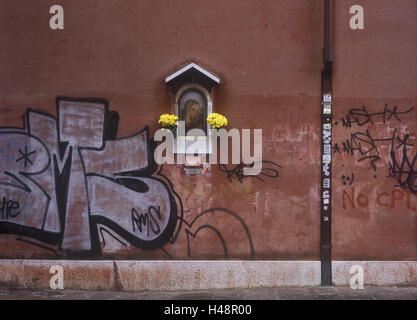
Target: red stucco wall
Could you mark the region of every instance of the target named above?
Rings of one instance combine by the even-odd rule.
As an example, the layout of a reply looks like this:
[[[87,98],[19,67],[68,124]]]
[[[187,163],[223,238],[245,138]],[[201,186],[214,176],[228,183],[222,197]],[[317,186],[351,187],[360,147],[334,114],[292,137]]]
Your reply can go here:
[[[333,201],[334,218],[333,241],[335,259],[416,260],[417,222],[415,203],[417,198],[410,192],[410,188],[400,189],[395,178],[389,178],[391,141],[375,141],[376,150],[367,141],[379,139],[392,139],[393,135],[397,161],[401,163],[403,147],[398,148],[405,135],[409,134],[408,143],[414,144],[406,149],[411,162],[416,152],[417,62],[415,55],[417,44],[417,26],[416,22],[417,4],[413,1],[404,1],[397,3],[390,1],[362,1],[365,14],[365,29],[353,31],[349,28],[347,21],[349,7],[357,3],[353,1],[336,2],[336,15],[334,27],[335,53],[333,90],[334,96],[334,120],[338,122],[334,127],[333,142],[341,145],[341,153],[334,154]],[[386,121],[384,125],[384,114],[372,116],[372,121],[362,125],[353,122],[351,128],[344,128],[341,118],[346,118],[350,109],[366,107],[368,113],[383,113],[387,103]],[[351,134],[355,134],[353,140],[362,144],[362,156],[358,150],[352,155],[343,151],[343,142],[351,139]],[[365,195],[359,199],[363,205],[358,204],[356,199],[354,209],[344,193],[351,196],[353,187],[356,196]],[[374,158],[358,161],[367,156],[378,156],[375,171],[370,163]],[[343,185],[342,175],[351,177],[353,172],[354,182]],[[414,108],[411,112],[395,116],[391,112],[396,106],[399,113]],[[368,129],[369,137],[364,137]],[[402,199],[393,201],[393,197]],[[360,121],[367,120],[361,116]]]
[[[102,236],[98,236],[102,251],[101,257],[145,259],[221,259],[225,257],[237,259],[319,259],[320,222],[320,132],[322,48],[322,0],[276,1],[106,1],[59,1],[65,11],[65,30],[53,31],[49,29],[49,1],[2,1],[0,16],[0,126],[20,126],[26,109],[30,107],[56,116],[55,96],[106,98],[110,109],[120,113],[118,137],[131,135],[149,126],[151,137],[158,128],[157,120],[160,114],[171,112],[171,95],[163,79],[191,60],[219,75],[223,83],[214,90],[214,111],[228,116],[229,128],[263,128],[263,159],[280,165],[279,177],[248,178],[240,182],[235,176],[230,179],[215,164],[202,176],[187,176],[182,165],[165,165],[162,172],[173,186],[184,222],[175,226],[179,236],[173,242],[146,252],[123,241],[124,245],[104,232],[105,246]],[[400,5],[387,0],[360,2],[365,11],[365,30],[349,29],[349,9],[354,1],[336,1],[334,8],[334,125],[333,142],[341,147],[340,153],[335,151],[333,159],[333,242],[335,259],[385,259],[412,260],[417,258],[417,221],[415,207],[417,199],[408,189],[400,189],[394,177],[389,177],[389,143],[381,142],[375,169],[355,151],[351,154],[343,151],[343,144],[353,133],[369,131],[375,139],[390,136],[396,128],[395,149],[405,134],[409,134],[409,143],[415,144],[417,102],[416,30],[417,6],[414,0],[402,0]],[[26,235],[2,234],[0,238],[0,257],[57,257],[52,251],[23,241],[33,241],[61,254],[58,245],[45,244]],[[373,123],[345,128],[342,121],[351,109],[365,106],[369,113],[383,112],[386,103],[390,111],[396,105],[399,112],[415,107],[416,109],[383,122],[382,115],[371,116]],[[193,226],[194,218],[212,208],[217,208],[204,214]],[[416,148],[410,145],[409,155],[412,161]],[[361,204],[351,201],[353,189]],[[115,198],[113,205],[117,211],[119,199]],[[354,181],[343,180],[342,176],[353,177]],[[362,141],[364,150],[370,146]]]

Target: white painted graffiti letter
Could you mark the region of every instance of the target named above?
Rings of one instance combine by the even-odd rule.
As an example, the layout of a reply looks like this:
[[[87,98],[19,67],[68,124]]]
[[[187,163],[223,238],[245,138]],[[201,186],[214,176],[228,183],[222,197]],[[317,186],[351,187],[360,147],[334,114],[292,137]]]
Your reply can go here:
[[[86,101],[62,98],[58,98],[58,127],[59,141],[66,144],[69,149],[70,177],[68,185],[68,195],[62,248],[67,251],[83,251],[92,249],[90,233],[88,197],[84,177],[83,160],[81,156],[82,149],[97,150],[102,150],[105,146],[103,135],[105,114],[108,109],[108,105],[107,101],[92,100]]]
[[[64,289],[64,274],[63,267],[59,265],[54,265],[53,267],[52,265],[49,271],[51,274],[55,274],[51,277],[50,282],[50,288],[55,290],[58,289]]]

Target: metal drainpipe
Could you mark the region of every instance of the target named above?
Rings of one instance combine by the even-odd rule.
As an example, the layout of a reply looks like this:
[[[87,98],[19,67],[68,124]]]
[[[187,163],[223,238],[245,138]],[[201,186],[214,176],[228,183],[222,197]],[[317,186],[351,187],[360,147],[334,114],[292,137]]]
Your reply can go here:
[[[324,67],[322,71],[322,99],[321,130],[322,135],[321,144],[321,216],[320,231],[321,235],[320,246],[321,272],[321,286],[332,286],[332,260],[331,253],[332,249],[331,234],[331,216],[332,190],[331,186],[332,180],[332,145],[331,141],[332,135],[332,68],[333,58],[332,35],[332,0],[324,0],[324,17],[323,50],[323,63]]]

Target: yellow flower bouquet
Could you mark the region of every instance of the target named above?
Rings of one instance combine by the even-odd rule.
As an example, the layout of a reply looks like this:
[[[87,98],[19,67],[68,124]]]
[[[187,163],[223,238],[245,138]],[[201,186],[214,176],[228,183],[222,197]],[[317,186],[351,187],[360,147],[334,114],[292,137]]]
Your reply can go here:
[[[216,113],[211,113],[207,118],[207,122],[210,124],[212,129],[219,129],[227,126],[227,118],[224,116],[220,114]]]
[[[162,127],[162,128],[166,129],[171,130],[175,137],[176,135],[176,130],[177,126],[178,116],[177,116],[173,114],[162,114],[159,119],[158,122]]]

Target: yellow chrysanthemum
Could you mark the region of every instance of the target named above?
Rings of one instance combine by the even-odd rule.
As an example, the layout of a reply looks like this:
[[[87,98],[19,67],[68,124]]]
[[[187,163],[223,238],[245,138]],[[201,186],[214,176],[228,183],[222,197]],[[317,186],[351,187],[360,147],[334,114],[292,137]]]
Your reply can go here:
[[[158,122],[163,127],[172,127],[176,126],[176,121],[179,119],[178,116],[171,114],[162,114],[159,119]]]
[[[212,113],[207,117],[207,121],[211,126],[214,130],[215,129],[221,128],[227,126],[227,118],[220,114],[216,113]]]

